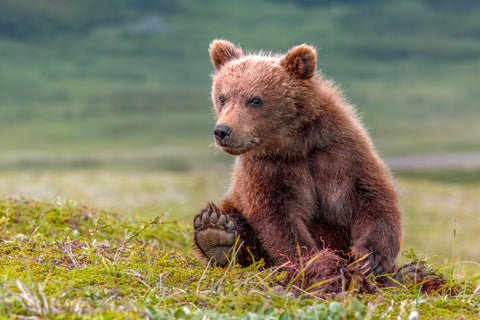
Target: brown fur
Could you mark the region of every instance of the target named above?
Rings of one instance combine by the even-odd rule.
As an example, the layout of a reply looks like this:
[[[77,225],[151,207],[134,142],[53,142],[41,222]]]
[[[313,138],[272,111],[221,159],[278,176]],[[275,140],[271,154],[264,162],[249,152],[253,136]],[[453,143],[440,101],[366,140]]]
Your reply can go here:
[[[342,94],[331,82],[315,72],[316,54],[312,47],[305,45],[294,47],[285,56],[265,55],[247,55],[228,41],[216,40],[210,45],[210,53],[216,72],[213,78],[212,98],[218,115],[217,125],[226,125],[233,131],[226,141],[217,141],[217,145],[225,151],[237,156],[232,178],[232,186],[226,199],[218,206],[218,210],[235,220],[243,245],[238,253],[245,258],[237,260],[242,264],[251,263],[250,246],[270,265],[278,265],[288,260],[295,261],[299,259],[297,245],[305,249],[301,254],[328,248],[341,252],[350,261],[364,257],[362,272],[377,275],[395,270],[395,260],[400,247],[401,231],[401,216],[389,172],[376,153],[369,138],[356,117],[351,106],[342,98]],[[253,97],[259,97],[264,103],[256,108],[250,102]]]

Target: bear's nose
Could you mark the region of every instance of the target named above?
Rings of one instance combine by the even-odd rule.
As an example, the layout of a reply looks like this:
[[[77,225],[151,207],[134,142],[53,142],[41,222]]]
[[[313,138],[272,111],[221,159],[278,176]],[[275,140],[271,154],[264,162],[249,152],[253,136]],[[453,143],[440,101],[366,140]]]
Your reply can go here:
[[[231,135],[232,131],[232,129],[228,127],[229,126],[222,124],[218,124],[220,125],[216,125],[214,129],[214,136],[216,140],[220,143],[223,143],[229,139]]]

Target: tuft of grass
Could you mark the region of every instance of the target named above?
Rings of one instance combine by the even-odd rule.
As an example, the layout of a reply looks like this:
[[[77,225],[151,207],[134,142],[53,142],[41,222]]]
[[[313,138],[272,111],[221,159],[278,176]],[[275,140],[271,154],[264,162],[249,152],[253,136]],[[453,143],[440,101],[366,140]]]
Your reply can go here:
[[[26,199],[2,199],[0,203],[0,312],[0,318],[102,319],[200,319],[344,319],[411,318],[415,315],[442,318],[469,318],[477,316],[480,305],[478,283],[457,279],[451,274],[444,274],[449,282],[462,288],[457,296],[441,295],[421,295],[419,285],[396,291],[384,291],[374,295],[357,296],[352,294],[320,298],[301,292],[296,296],[278,287],[278,278],[274,270],[263,268],[261,261],[247,268],[236,267],[234,259],[226,269],[204,264],[192,257],[189,238],[192,230],[166,221],[160,217],[145,221],[132,220],[116,214],[74,205],[70,202],[38,202]]]

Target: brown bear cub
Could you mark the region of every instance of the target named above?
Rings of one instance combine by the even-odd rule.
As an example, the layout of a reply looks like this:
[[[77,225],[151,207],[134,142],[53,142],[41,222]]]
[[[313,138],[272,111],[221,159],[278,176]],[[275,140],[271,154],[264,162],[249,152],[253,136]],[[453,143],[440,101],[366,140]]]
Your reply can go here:
[[[267,266],[280,265],[287,261],[297,261],[302,256],[328,249],[350,262],[361,260],[357,264],[364,275],[379,275],[394,272],[401,239],[401,216],[389,171],[376,153],[371,141],[355,115],[352,106],[345,102],[340,91],[329,81],[316,72],[316,51],[308,45],[296,46],[284,55],[253,54],[248,55],[228,41],[216,40],[211,43],[209,51],[216,71],[213,77],[212,99],[218,118],[214,131],[215,144],[227,153],[237,156],[232,178],[232,184],[227,197],[217,206],[210,204],[194,218],[194,242],[201,256],[222,266],[227,264],[237,240],[236,262],[248,266],[253,260],[263,258]]]

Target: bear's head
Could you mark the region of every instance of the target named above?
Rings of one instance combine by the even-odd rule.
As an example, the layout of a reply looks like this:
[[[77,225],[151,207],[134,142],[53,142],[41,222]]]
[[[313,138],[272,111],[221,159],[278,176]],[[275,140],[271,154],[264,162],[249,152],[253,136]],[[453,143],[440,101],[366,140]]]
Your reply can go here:
[[[313,106],[314,102],[316,54],[314,49],[306,44],[294,47],[284,55],[269,55],[265,54],[245,55],[242,50],[231,43],[223,40],[215,40],[210,45],[209,51],[216,71],[213,76],[212,99],[217,115],[217,121],[214,131],[215,144],[229,154],[238,155],[247,152],[269,154],[281,152],[282,146],[288,143],[295,143],[300,128],[314,119],[318,110]]]

